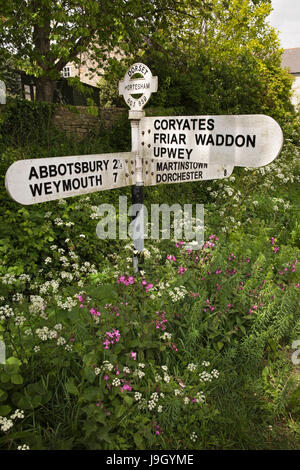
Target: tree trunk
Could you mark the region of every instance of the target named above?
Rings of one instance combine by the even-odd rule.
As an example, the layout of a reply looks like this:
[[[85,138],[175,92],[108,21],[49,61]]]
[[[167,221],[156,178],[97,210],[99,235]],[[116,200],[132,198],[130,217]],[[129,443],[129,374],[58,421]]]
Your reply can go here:
[[[54,93],[56,86],[56,82],[52,80],[45,76],[41,77],[36,78],[36,100],[39,101],[53,102]]]

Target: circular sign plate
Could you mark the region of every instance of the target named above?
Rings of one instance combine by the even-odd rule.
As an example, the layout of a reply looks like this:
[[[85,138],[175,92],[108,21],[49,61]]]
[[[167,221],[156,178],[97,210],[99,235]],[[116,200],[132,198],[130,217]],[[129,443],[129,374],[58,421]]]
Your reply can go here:
[[[157,91],[157,77],[153,77],[151,71],[145,64],[141,63],[135,63],[128,69],[123,80],[119,83],[119,94],[124,96],[125,101],[130,108],[130,109],[140,111],[148,101],[150,99],[151,93]],[[138,73],[141,77],[137,78],[132,78]],[[139,97],[133,96],[135,95],[139,95]]]

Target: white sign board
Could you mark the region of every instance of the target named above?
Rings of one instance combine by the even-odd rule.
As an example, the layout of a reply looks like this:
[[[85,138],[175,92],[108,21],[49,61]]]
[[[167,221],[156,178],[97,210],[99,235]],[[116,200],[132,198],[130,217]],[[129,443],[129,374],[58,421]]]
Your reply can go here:
[[[6,104],[6,86],[4,82],[0,80],[0,104]]]
[[[135,153],[130,152],[126,153],[120,153],[87,155],[21,160],[14,163],[8,168],[5,178],[5,182],[6,188],[11,198],[20,203],[26,205],[86,194],[94,192],[126,186],[133,184],[135,177]]]
[[[224,166],[217,164],[213,164],[196,161],[178,161],[151,159],[144,159],[143,172],[143,177],[145,186],[161,184],[166,184],[190,182],[208,180],[225,178],[231,175],[234,167],[228,165]]]
[[[135,63],[127,71],[123,80],[119,82],[119,95],[123,95],[125,101],[131,110],[140,111],[142,110],[144,106],[150,98],[152,92],[156,92],[158,87],[158,77],[153,77],[149,68],[145,64],[139,63]],[[143,76],[140,78],[132,78],[138,74]],[[139,98],[135,96],[140,95]]]
[[[204,163],[246,167],[258,167],[266,165],[273,161],[280,152],[283,144],[283,133],[277,122],[269,116],[263,115],[237,115],[217,116],[185,116],[163,117],[143,117],[140,122],[140,152],[143,157],[187,161],[199,161]]]

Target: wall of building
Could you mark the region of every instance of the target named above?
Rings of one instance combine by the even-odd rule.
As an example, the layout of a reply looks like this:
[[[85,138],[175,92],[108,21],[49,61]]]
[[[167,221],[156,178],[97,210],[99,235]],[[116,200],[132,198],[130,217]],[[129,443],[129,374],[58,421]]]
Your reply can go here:
[[[54,119],[54,123],[57,128],[63,130],[70,135],[75,135],[80,138],[84,137],[93,129],[98,130],[101,124],[108,128],[112,126],[124,113],[128,114],[128,110],[121,108],[104,108],[99,110],[100,116],[94,116],[87,111],[87,107],[81,106],[77,106],[70,109],[62,106],[57,109]]]

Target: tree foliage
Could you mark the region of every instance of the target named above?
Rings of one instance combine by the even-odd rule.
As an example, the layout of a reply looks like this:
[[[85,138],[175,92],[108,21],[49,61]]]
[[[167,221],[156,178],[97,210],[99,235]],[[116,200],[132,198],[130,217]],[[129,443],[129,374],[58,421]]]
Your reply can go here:
[[[186,15],[176,19],[170,13],[167,18],[168,34],[161,28],[158,22],[151,38],[144,46],[140,57],[159,78],[158,93],[152,96],[151,104],[167,107],[184,106],[188,112],[208,114],[267,113],[281,120],[291,108],[290,101],[291,79],[288,73],[281,68],[281,50],[276,31],[269,25],[267,19],[271,9],[271,0],[203,0],[195,6],[186,1]],[[116,88],[116,83],[124,71],[117,67],[111,67],[110,81],[114,75],[116,80],[110,86],[106,82],[106,89],[102,87],[111,100],[111,87]]]
[[[121,50],[124,54],[137,47],[141,40],[150,36],[158,18],[161,29],[165,27],[166,23],[165,19],[168,14],[182,14],[185,7],[185,2],[181,0],[153,0],[146,2],[138,0],[25,0],[21,2],[17,0],[1,0],[0,45],[11,52],[16,64],[19,68],[36,77],[37,93],[37,100],[52,101],[56,81],[60,76],[60,72],[68,62],[79,63],[79,54],[88,51],[91,59],[96,59],[99,66],[106,60],[110,52]]]

